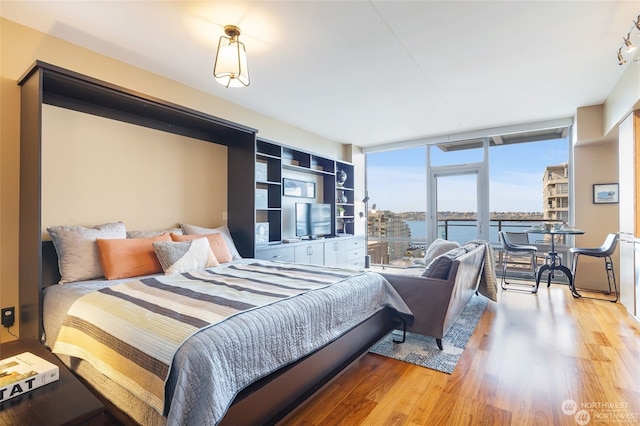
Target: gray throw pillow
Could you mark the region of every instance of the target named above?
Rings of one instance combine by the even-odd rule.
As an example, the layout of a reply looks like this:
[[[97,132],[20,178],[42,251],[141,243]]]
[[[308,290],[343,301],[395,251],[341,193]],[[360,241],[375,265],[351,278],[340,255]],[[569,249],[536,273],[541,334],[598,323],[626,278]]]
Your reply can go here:
[[[454,260],[448,256],[444,255],[438,257],[431,262],[422,274],[423,277],[441,279],[445,280],[448,278],[451,267]]]
[[[198,238],[193,240],[181,242],[153,242],[153,248],[165,274],[169,274],[189,272],[220,265],[211,250],[209,242],[206,238]]]
[[[58,257],[59,270],[61,277],[60,284],[103,277],[103,271],[99,259],[98,250],[96,239],[121,239],[126,238],[126,228],[122,222],[112,222],[89,228],[81,226],[50,226],[47,230],[53,241]]]
[[[216,233],[222,234],[229,250],[232,256],[232,260],[242,259],[237,249],[233,240],[230,232],[227,226],[225,225],[215,228],[207,228],[189,224],[181,223],[180,225],[185,235],[208,235]]]
[[[441,256],[446,256],[454,260],[460,256],[467,253],[467,250],[463,247],[459,247],[450,250]]]
[[[424,264],[429,265],[434,259],[443,254],[455,248],[459,248],[460,246],[458,242],[449,241],[439,238],[434,240],[432,244],[427,248],[424,259]]]
[[[167,234],[172,233],[182,235],[183,233],[182,229],[178,227],[174,228],[163,230],[141,231],[135,230],[130,230],[132,231],[127,230],[126,235],[127,233],[127,238],[149,238],[159,236],[166,233]]]

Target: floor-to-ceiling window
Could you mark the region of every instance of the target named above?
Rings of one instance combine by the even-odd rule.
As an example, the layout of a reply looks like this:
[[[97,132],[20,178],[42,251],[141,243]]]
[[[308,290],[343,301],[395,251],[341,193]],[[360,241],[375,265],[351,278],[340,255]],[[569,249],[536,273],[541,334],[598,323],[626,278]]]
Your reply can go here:
[[[426,216],[427,179],[426,174],[426,146],[407,149],[401,149],[369,154],[366,160],[367,167],[366,172],[368,203],[368,251],[373,263],[409,263],[413,257],[422,256],[427,239]]]
[[[504,145],[491,146],[489,164],[491,192],[490,205],[491,216],[495,226],[492,226],[491,241],[498,242],[497,232],[501,227],[510,230],[522,230],[530,226],[530,221],[560,221],[569,223],[569,175],[568,171],[569,151],[568,139],[566,137],[546,140]]]
[[[421,257],[428,244],[436,238],[444,238],[462,243],[477,238],[488,240],[498,247],[498,230],[522,230],[542,221],[570,222],[569,142],[566,127],[556,129],[427,144],[413,148],[374,150],[367,152],[368,229],[369,251],[373,262],[406,265]]]

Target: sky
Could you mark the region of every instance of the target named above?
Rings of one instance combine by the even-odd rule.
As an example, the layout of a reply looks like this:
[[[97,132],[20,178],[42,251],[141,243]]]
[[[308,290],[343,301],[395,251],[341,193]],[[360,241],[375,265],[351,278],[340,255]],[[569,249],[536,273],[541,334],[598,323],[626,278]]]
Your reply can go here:
[[[542,180],[544,171],[547,166],[560,164],[568,161],[568,139],[555,140],[493,147],[489,149],[490,211],[495,212],[542,212]],[[425,147],[367,154],[367,183],[370,208],[374,203],[378,209],[398,212],[426,210],[426,190]],[[438,210],[466,212],[476,210],[475,186],[470,175],[443,179],[438,194]],[[432,151],[432,164],[439,165],[478,162],[482,160],[482,150],[459,151],[445,154],[435,147]]]

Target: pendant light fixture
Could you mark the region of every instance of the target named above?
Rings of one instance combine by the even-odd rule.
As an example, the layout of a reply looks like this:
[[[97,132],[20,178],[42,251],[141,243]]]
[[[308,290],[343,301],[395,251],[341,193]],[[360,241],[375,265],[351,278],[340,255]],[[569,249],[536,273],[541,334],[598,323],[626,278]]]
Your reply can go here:
[[[623,39],[626,49],[627,52],[631,52],[635,50],[636,46],[631,42],[630,38],[631,34],[630,33],[625,37],[623,37]]]
[[[622,66],[627,62],[623,55],[628,54],[635,51],[636,47],[631,40],[631,34],[635,31],[640,32],[640,14],[636,20],[632,20],[633,24],[629,29],[626,36],[623,36],[623,42],[618,49],[617,54],[618,65]],[[636,53],[633,59],[633,62],[640,64],[640,53]]]
[[[618,65],[624,65],[626,62],[622,54],[622,48],[621,46],[618,50],[617,56],[618,60]]]
[[[240,29],[236,26],[232,25],[228,25],[224,28],[226,36],[220,36],[213,73],[213,75],[218,82],[226,87],[244,87],[249,86],[250,80],[247,65],[246,51],[243,43],[239,41]]]

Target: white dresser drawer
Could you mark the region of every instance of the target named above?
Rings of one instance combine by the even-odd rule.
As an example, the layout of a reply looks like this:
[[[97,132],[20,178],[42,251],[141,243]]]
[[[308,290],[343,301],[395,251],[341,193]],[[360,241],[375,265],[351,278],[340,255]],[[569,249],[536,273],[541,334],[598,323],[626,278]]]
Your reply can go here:
[[[359,249],[355,249],[347,250],[347,254],[346,258],[349,259],[355,259],[360,258],[364,259],[364,257],[366,253],[363,247]]]
[[[294,262],[295,258],[294,247],[292,246],[288,246],[284,247],[279,247],[257,248],[255,256],[258,259],[274,261]]]

